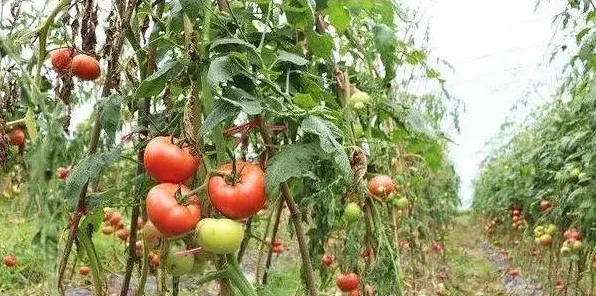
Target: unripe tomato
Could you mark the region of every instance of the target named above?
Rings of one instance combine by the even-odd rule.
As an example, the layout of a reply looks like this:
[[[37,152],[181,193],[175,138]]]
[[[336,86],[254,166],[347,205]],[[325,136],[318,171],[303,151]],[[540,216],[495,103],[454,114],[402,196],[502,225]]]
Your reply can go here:
[[[366,107],[366,105],[370,103],[371,99],[368,93],[361,91],[357,91],[352,94],[348,100],[348,105],[353,108],[356,109],[362,109]]]
[[[144,224],[143,229],[143,236],[145,241],[149,246],[149,248],[155,248],[159,243],[160,238],[161,240],[162,235],[159,231],[153,224],[150,220]]]
[[[229,219],[223,219],[205,218],[199,222],[196,228],[196,238],[199,245],[208,251],[217,254],[230,254],[235,252],[239,249],[244,236],[244,227],[239,223]]]
[[[332,255],[326,254],[324,254],[321,260],[324,265],[328,267],[334,262],[334,257]]]
[[[339,275],[336,280],[336,284],[339,289],[343,292],[349,292],[354,290],[358,288],[360,281],[360,279],[358,275],[354,273],[349,273],[345,274],[346,273]]]
[[[12,267],[16,266],[17,262],[17,260],[15,256],[11,254],[10,254],[3,257],[3,263],[8,267]]]
[[[390,176],[384,175],[379,175],[372,178],[368,183],[368,189],[370,193],[378,197],[386,197],[393,192],[395,186]]]
[[[58,169],[57,167],[56,175],[57,175],[59,179],[63,180],[67,179],[70,173],[70,169],[65,167],[59,167]]]
[[[115,230],[113,226],[104,226],[102,229],[102,233],[105,235],[109,235],[113,234]]]
[[[51,54],[51,63],[53,68],[58,72],[65,72],[69,70],[70,68],[73,54],[73,50],[70,48],[61,48],[54,50]]]
[[[357,203],[353,202],[351,202],[345,207],[344,212],[344,216],[347,222],[354,222],[358,220],[362,215],[362,211],[360,207]]]
[[[193,255],[188,254],[182,255],[177,255],[174,253],[186,250],[182,244],[172,244],[169,249],[169,253],[166,259],[166,268],[171,275],[175,277],[181,276],[189,273],[193,268],[195,260]]]
[[[546,233],[552,236],[556,234],[557,230],[557,229],[556,225],[552,224],[548,224],[550,225],[547,225],[545,229],[545,233]]]
[[[87,266],[81,266],[79,270],[79,273],[84,276],[87,276],[90,272],[90,268]]]
[[[233,168],[231,163],[225,164],[220,167],[218,171],[229,175],[226,177],[217,175],[210,177],[208,185],[208,193],[213,206],[226,217],[237,220],[247,218],[255,214],[262,209],[266,201],[265,186],[265,177],[264,173],[258,165],[245,162],[236,162],[237,170],[235,174],[232,171]]]
[[[550,246],[552,243],[552,236],[548,234],[543,234],[543,235],[539,237],[539,243],[544,246]]]
[[[409,204],[409,200],[405,197],[402,197],[394,200],[394,205],[399,209],[404,210],[408,208]]]
[[[78,54],[72,58],[71,64],[71,70],[73,74],[83,80],[88,81],[97,79],[101,75],[100,65],[96,58],[85,54]]]
[[[178,185],[171,183],[162,183],[155,186],[148,192],[146,200],[147,214],[149,219],[160,233],[167,237],[178,236],[192,231],[200,220],[201,209],[198,203],[198,198],[195,194],[187,198],[188,205],[181,205],[176,198],[176,194],[180,188],[180,194],[185,195],[191,190],[183,185]]]
[[[8,143],[11,145],[16,146],[20,146],[24,144],[25,142],[25,135],[24,131],[20,128],[14,128],[9,134]]]
[[[150,140],[145,149],[143,161],[148,174],[160,183],[180,183],[192,176],[195,172],[200,162],[199,156],[193,156],[188,148],[181,148],[177,146],[178,139],[170,137],[160,136]]]

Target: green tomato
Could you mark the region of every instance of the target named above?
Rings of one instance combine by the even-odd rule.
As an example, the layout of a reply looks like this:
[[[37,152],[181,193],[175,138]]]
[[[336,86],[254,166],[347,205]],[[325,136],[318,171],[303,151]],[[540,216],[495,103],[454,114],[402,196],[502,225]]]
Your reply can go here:
[[[406,197],[402,197],[395,200],[394,201],[394,205],[399,209],[407,209],[409,205],[409,201]]]
[[[577,240],[575,241],[571,244],[571,249],[575,251],[578,251],[582,249],[583,245],[583,243],[581,241]]]
[[[344,211],[344,215],[345,219],[349,222],[354,222],[358,220],[362,215],[362,211],[358,204],[354,202],[350,202],[345,208]]]
[[[198,223],[196,229],[196,237],[198,244],[206,250],[216,254],[232,254],[238,250],[244,237],[244,227],[239,223],[229,219],[223,219],[205,218]]]
[[[353,127],[354,135],[356,139],[360,138],[364,135],[363,130],[362,124],[356,123],[352,125]]]
[[[579,168],[575,168],[573,169],[572,169],[570,173],[570,177],[574,179],[577,179],[581,173],[581,170]]]
[[[371,99],[368,93],[362,91],[358,91],[354,93],[353,93],[348,100],[348,105],[353,108],[356,109],[362,109],[366,107],[366,105],[370,103]]]
[[[560,253],[565,256],[566,255],[568,255],[571,251],[571,249],[567,246],[563,246],[562,248],[561,246]]]
[[[545,233],[550,235],[552,236],[556,233],[557,229],[556,225],[552,224],[549,224],[545,229]]]
[[[175,255],[176,252],[184,251],[185,249],[184,245],[180,243],[174,243],[170,245],[168,255],[166,259],[166,268],[171,275],[177,277],[190,273],[193,268],[195,260],[194,255]]]
[[[535,226],[534,233],[535,237],[539,237],[543,235],[545,231],[545,227],[543,226],[537,226],[536,228]]]

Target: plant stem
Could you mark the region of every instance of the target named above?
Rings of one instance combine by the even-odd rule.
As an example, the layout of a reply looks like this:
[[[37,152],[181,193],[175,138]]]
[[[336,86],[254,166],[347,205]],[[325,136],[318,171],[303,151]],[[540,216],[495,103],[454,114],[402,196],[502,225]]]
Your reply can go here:
[[[225,256],[227,264],[228,278],[229,278],[232,284],[238,288],[243,296],[256,296],[257,294],[255,290],[252,286],[247,280],[242,271],[236,258],[233,254],[230,254]]]
[[[250,239],[252,236],[252,229],[251,229],[253,217],[250,217],[247,222],[246,225],[245,234],[243,240],[242,240],[240,248],[237,255],[237,261],[242,263],[242,259],[248,246]]]
[[[302,261],[303,275],[308,291],[308,295],[314,296],[318,295],[315,282],[313,270],[304,230],[302,226],[302,216],[299,208],[292,196],[288,185],[285,181],[280,184],[281,188],[282,196],[289,209],[297,237]],[[273,143],[271,138],[267,131],[265,124],[265,120],[261,117],[260,128],[260,132],[267,150],[272,157],[276,152],[272,145]]]
[[[275,218],[271,235],[271,242],[273,242],[277,235],[278,230],[281,219],[281,214],[283,209],[284,201],[285,200],[281,199],[275,213]],[[273,253],[271,248],[270,245],[267,251],[267,257],[265,265],[265,268],[262,279],[262,284],[264,285],[267,283],[268,271],[271,265]]]

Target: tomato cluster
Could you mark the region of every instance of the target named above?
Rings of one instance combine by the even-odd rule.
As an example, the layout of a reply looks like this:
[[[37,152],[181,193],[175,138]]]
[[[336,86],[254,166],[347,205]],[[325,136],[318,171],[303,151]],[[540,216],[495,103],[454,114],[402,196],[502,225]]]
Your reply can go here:
[[[95,57],[81,53],[77,54],[72,48],[61,48],[53,51],[50,58],[52,66],[57,72],[62,73],[70,71],[75,76],[76,76],[82,80],[89,81],[97,79],[101,74],[100,64]]]

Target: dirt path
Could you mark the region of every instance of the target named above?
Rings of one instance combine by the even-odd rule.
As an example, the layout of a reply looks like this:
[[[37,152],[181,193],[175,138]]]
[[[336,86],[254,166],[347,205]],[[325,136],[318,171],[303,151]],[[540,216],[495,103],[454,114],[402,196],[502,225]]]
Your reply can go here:
[[[454,225],[447,242],[447,249],[449,253],[449,265],[451,272],[451,276],[446,286],[450,292],[450,296],[479,295],[544,296],[542,292],[536,288],[538,285],[527,280],[522,276],[512,276],[508,273],[512,268],[507,257],[486,240],[481,229],[470,216],[464,215],[456,218]]]

